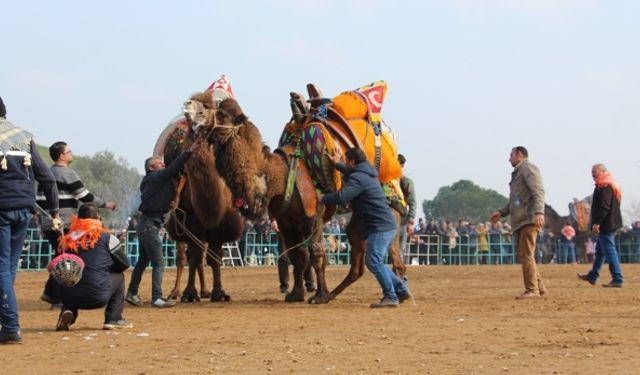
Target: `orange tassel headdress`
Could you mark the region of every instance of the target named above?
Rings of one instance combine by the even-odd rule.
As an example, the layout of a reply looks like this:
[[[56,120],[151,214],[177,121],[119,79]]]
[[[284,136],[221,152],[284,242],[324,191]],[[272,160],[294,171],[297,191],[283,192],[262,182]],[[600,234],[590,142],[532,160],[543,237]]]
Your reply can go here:
[[[607,171],[603,173],[597,178],[595,183],[598,188],[601,189],[609,186],[612,190],[615,197],[618,201],[621,201],[622,194],[621,189],[619,185],[611,173]]]
[[[104,227],[102,222],[97,219],[81,219],[76,216],[72,216],[68,234],[65,235],[63,241],[66,249],[72,252],[77,253],[79,249],[85,250],[89,250],[93,248],[102,234],[103,233],[109,233],[108,229]]]

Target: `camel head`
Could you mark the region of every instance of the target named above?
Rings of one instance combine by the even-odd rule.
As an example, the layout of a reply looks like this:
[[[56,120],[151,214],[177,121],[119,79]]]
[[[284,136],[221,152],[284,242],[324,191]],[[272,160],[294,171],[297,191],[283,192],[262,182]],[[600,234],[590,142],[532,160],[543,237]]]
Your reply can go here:
[[[192,95],[191,98],[184,103],[182,109],[184,115],[189,122],[191,130],[195,133],[202,129],[207,129],[215,125],[215,116],[214,118],[216,103],[209,92],[205,92]]]

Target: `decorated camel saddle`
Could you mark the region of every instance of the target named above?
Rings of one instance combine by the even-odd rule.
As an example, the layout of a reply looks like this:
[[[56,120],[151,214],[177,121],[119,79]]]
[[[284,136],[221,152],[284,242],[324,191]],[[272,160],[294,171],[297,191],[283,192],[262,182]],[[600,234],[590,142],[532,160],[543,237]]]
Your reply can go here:
[[[292,120],[286,126],[280,139],[278,149],[289,157],[290,165],[287,192],[288,197],[297,189],[304,203],[307,216],[312,217],[316,211],[316,192],[334,192],[342,187],[342,176],[332,165],[328,156],[337,153],[343,155],[348,148],[357,147],[363,149],[367,155],[369,161],[376,170],[388,200],[392,207],[404,214],[406,205],[399,182],[402,170],[397,158],[397,149],[392,131],[384,123],[381,116],[381,111],[387,88],[385,81],[378,81],[351,91],[346,91],[331,99],[324,98],[318,89],[312,84],[307,85],[309,96],[308,105],[302,99],[301,94],[291,93]]]

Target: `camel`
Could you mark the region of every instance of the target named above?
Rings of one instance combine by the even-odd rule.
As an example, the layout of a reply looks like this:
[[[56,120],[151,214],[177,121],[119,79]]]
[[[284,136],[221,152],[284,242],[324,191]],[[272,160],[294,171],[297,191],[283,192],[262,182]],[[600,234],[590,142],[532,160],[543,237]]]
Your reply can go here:
[[[199,301],[201,297],[206,298],[209,294],[204,285],[202,267],[204,257],[213,270],[213,286],[210,296],[211,302],[228,301],[232,298],[223,290],[220,271],[223,255],[222,244],[235,241],[241,236],[243,228],[242,219],[238,211],[233,205],[231,193],[215,169],[215,155],[211,145],[202,141],[184,167],[187,183],[178,191],[177,207],[173,208],[165,226],[170,236],[177,241],[186,243],[186,258],[189,265],[189,273],[187,286],[180,301]],[[188,126],[183,142],[178,142],[174,139],[167,140],[167,146],[171,142],[171,146],[164,149],[165,160],[169,162],[176,157],[181,150],[189,148],[196,139],[194,134]],[[179,284],[181,270],[179,267],[176,283],[170,296],[176,297],[180,295]],[[205,93],[198,96],[200,103],[211,105],[211,93]],[[195,286],[195,272],[200,273],[201,291],[199,296]],[[184,264],[184,247],[178,246],[178,264]],[[186,110],[185,115],[189,123],[196,115],[196,110]]]
[[[364,251],[366,247],[366,241],[356,228],[360,225],[356,220],[352,220],[347,227],[347,233],[352,251],[350,271],[343,281],[329,293],[325,277],[326,260],[324,245],[322,238],[322,226],[336,211],[336,207],[328,207],[318,204],[315,216],[311,217],[305,214],[305,209],[301,194],[293,194],[287,199],[287,178],[289,171],[289,160],[285,151],[279,149],[272,152],[265,146],[258,128],[245,116],[236,100],[231,98],[222,101],[212,115],[202,117],[210,117],[210,122],[203,122],[198,125],[207,135],[207,141],[215,143],[217,169],[225,180],[242,208],[243,214],[249,217],[260,217],[267,209],[270,216],[278,221],[281,236],[294,267],[294,287],[285,297],[285,302],[302,302],[305,298],[302,277],[310,256],[317,278],[317,287],[315,295],[308,299],[308,303],[328,303],[364,274]],[[396,237],[390,252],[395,272],[403,276],[406,269],[399,252],[399,243]],[[396,211],[396,218],[399,223],[399,215]],[[194,105],[189,101],[184,105]]]

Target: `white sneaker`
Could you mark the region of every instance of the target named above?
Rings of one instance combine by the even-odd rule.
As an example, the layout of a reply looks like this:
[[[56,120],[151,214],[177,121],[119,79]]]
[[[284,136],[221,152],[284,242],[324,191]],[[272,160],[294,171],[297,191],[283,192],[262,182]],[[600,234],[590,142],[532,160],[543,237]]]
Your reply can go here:
[[[176,304],[175,300],[167,300],[163,298],[158,298],[152,303],[152,307],[161,308],[167,308],[175,306]]]

